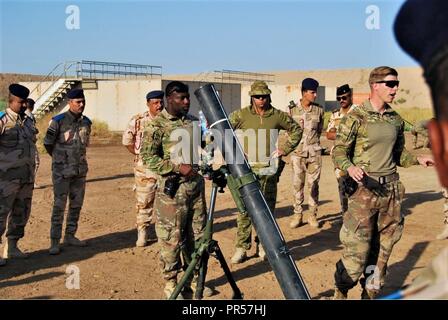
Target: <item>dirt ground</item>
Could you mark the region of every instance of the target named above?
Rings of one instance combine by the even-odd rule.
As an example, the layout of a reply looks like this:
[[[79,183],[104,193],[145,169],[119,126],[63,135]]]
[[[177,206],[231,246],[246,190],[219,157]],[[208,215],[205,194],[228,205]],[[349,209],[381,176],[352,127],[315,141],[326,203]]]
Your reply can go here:
[[[51,207],[53,198],[51,181],[50,158],[42,153],[37,182],[41,186],[34,191],[32,214],[24,237],[19,246],[31,255],[27,260],[10,260],[6,266],[0,268],[0,299],[163,299],[163,284],[158,264],[158,246],[153,229],[151,235],[154,240],[146,248],[135,248],[136,239],[132,163],[132,157],[121,145],[91,147],[87,153],[90,167],[84,206],[81,215],[78,234],[80,238],[88,240],[89,246],[85,248],[65,248],[59,256],[48,255]],[[325,155],[320,186],[320,200],[319,219],[323,225],[323,229],[317,230],[305,225],[297,229],[289,229],[289,217],[292,211],[292,170],[288,165],[281,178],[275,216],[310,293],[313,299],[327,299],[332,296],[335,265],[341,254],[341,247],[338,237],[340,222],[337,188],[330,157]],[[390,293],[411,281],[422,269],[448,242],[435,240],[435,236],[442,228],[442,199],[435,169],[415,167],[399,170],[407,191],[402,209],[406,217],[405,229],[402,239],[395,247],[390,260],[387,282],[383,294]],[[238,285],[246,299],[283,299],[284,297],[268,262],[262,262],[253,256],[254,248],[250,252],[251,258],[239,265],[230,265],[235,234],[236,218],[233,202],[228,191],[218,195],[215,215],[214,238],[218,241]],[[210,258],[207,284],[217,291],[211,299],[231,299],[231,290],[217,260]],[[66,283],[68,272],[74,265],[80,270],[80,289],[67,289]],[[349,292],[349,298],[358,299],[360,295],[359,287]],[[210,192],[210,183],[207,183],[207,200]]]

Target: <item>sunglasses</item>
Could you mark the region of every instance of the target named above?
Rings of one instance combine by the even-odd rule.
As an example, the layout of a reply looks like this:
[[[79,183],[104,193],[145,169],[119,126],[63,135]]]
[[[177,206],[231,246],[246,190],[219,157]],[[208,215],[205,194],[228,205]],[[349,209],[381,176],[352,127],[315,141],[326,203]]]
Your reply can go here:
[[[385,80],[381,81],[377,81],[376,83],[385,83],[386,86],[390,88],[394,88],[396,85],[398,88],[399,84],[399,81],[397,80],[390,80],[386,81]]]
[[[346,101],[347,100],[349,96],[340,96],[335,99],[338,101],[342,101],[340,100]]]
[[[254,97],[252,98],[259,99],[266,99],[269,97],[266,95],[255,95],[251,97]]]

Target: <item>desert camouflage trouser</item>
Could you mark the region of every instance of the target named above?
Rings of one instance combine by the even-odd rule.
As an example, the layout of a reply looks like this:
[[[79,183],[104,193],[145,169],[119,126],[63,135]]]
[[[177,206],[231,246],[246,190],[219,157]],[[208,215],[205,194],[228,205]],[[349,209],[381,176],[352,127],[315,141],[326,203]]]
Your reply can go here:
[[[429,142],[429,138],[428,134],[426,130],[412,130],[411,133],[413,136],[413,145],[415,148],[418,147],[418,137],[419,135],[423,137],[424,140],[423,143],[422,147],[424,148],[428,148],[430,143]]]
[[[344,191],[344,179],[346,179],[346,176],[342,176],[341,174],[341,170],[337,168],[335,170],[335,174],[337,179],[338,185],[338,190],[341,208],[341,212],[343,213],[347,211],[348,207],[348,200],[347,196]]]
[[[36,180],[37,174],[37,173],[40,163],[40,158],[39,153],[37,149],[36,147],[35,158],[35,176],[34,176]]]
[[[11,181],[0,181],[0,242],[1,244],[1,239],[6,229],[6,225],[8,225],[8,229],[6,235],[7,238],[14,239],[21,239],[24,235],[24,230],[30,215],[32,201],[33,185],[32,183],[20,183],[18,179]]]
[[[401,238],[404,222],[404,218],[401,212],[401,205],[405,190],[403,185],[399,180],[383,185],[385,189],[385,196],[379,196],[375,195],[365,187],[360,185],[355,193],[349,198],[348,209],[343,218],[343,225],[340,232],[340,240],[343,246],[342,258],[336,264],[335,280],[337,288],[341,290],[348,290],[355,286],[359,278],[364,272],[364,278],[360,281],[362,286],[374,293],[378,293],[384,282],[388,261],[394,246]]]
[[[155,228],[160,248],[160,259],[162,272],[164,280],[176,279],[178,273],[182,266],[181,259],[181,252],[185,263],[191,262],[191,255],[194,251],[195,247],[195,242],[202,237],[206,221],[206,212],[205,189],[204,178],[200,175],[196,175],[187,182],[181,183],[179,188],[173,200],[163,192],[166,179],[161,178],[154,205],[154,210],[157,217]]]
[[[78,222],[85,194],[86,176],[78,176],[67,178],[53,173],[52,179],[53,183],[54,200],[51,221],[50,237],[56,239],[60,239],[61,237],[64,214],[67,202],[67,198],[69,198],[69,206],[66,224],[65,234],[75,235],[78,227]]]
[[[305,180],[307,180],[308,191],[310,196],[308,202],[310,211],[313,215],[317,215],[319,192],[319,181],[321,172],[322,162],[321,154],[317,154],[313,156],[305,157],[301,157],[294,154],[291,155],[291,159],[293,170],[294,202],[294,213],[297,214],[302,215],[303,211],[304,194]]]
[[[243,248],[248,251],[251,247],[252,231],[252,225],[251,220],[247,211],[239,212],[237,218],[237,234],[235,247],[239,248]],[[275,207],[277,194],[277,185],[279,177],[278,174],[273,175],[256,175],[259,181],[260,185],[260,190],[264,196],[270,210],[274,214]],[[255,241],[258,242],[258,239],[255,235]],[[244,207],[244,204],[241,205]]]
[[[153,208],[156,191],[157,183],[157,176],[153,173],[146,169],[139,166],[134,167],[135,185],[136,187],[135,192],[136,198],[136,202],[137,222],[136,220],[137,229],[146,229],[150,224],[152,219],[153,213]]]
[[[443,188],[442,190],[442,194],[444,198],[444,224],[447,224],[448,226],[448,188]]]

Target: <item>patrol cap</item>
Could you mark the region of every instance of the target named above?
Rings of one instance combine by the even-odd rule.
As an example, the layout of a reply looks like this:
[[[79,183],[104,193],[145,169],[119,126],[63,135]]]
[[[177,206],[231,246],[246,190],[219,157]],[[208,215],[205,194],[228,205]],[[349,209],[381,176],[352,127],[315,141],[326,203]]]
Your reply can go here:
[[[250,96],[259,95],[270,95],[271,93],[271,91],[265,81],[258,80],[254,82],[253,82],[251,86],[251,91],[250,89],[249,94]]]
[[[67,98],[72,99],[83,99],[85,98],[83,89],[71,89],[67,94]]]
[[[164,95],[164,92],[160,90],[153,90],[155,91],[151,91],[146,95],[146,99],[147,101],[151,99],[163,99]]]
[[[311,78],[307,78],[302,81],[302,90],[311,90],[316,91],[319,86],[319,84],[317,80]]]
[[[345,84],[339,87],[337,87],[336,94],[337,96],[347,93],[351,92],[351,90],[348,84]]]
[[[28,88],[19,84],[14,83],[9,86],[9,90],[10,94],[11,94],[22,99],[27,99],[28,96],[30,92]]]
[[[397,40],[400,46],[426,69],[430,69],[444,58],[448,57],[448,46],[447,42],[448,36],[448,21],[447,17],[448,7],[448,2],[444,0],[421,1],[417,0],[408,0],[401,8],[396,18],[394,25],[394,32]]]

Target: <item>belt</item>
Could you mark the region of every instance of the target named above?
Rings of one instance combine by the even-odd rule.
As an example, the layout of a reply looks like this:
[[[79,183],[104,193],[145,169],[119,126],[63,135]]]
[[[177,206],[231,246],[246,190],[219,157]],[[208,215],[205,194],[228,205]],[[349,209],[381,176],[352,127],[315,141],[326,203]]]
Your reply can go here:
[[[378,182],[378,183],[382,185],[388,183],[393,182],[399,180],[399,175],[398,173],[394,173],[389,175],[383,176],[368,176],[371,178]]]

